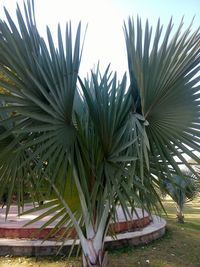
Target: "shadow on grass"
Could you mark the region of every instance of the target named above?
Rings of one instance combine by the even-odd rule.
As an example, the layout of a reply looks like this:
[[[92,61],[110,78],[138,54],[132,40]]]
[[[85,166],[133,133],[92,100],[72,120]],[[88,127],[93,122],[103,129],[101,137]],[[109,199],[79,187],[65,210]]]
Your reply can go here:
[[[180,227],[185,228],[192,230],[195,230],[200,231],[200,223],[192,222],[188,222],[186,221],[185,223],[180,225]]]

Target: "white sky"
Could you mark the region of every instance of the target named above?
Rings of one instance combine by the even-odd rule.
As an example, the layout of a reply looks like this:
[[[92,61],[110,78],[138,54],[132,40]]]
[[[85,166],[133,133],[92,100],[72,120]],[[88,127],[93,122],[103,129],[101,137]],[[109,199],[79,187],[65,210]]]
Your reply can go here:
[[[86,24],[88,23],[88,28],[84,48],[80,74],[84,76],[100,60],[101,67],[104,68],[111,62],[111,70],[116,70],[119,74],[119,78],[127,69],[126,50],[125,48],[123,32],[123,19],[127,20],[128,16],[141,16],[144,22],[147,17],[151,24],[155,25],[159,16],[161,18],[161,22],[166,26],[171,16],[173,16],[175,25],[176,27],[184,15],[185,17],[184,21],[186,26],[188,26],[194,16],[196,16],[193,27],[195,30],[200,24],[200,0],[115,0],[35,0],[36,18],[39,29],[42,35],[45,36],[45,29],[46,25],[49,25],[52,31],[56,32],[57,23],[60,22],[62,26],[67,21],[72,20],[72,24],[74,29],[74,34],[78,21],[83,21],[82,33],[83,35]],[[0,17],[4,18],[3,6],[5,5],[14,18],[16,4],[16,0],[0,0]],[[22,0],[18,0],[20,6],[23,2]]]

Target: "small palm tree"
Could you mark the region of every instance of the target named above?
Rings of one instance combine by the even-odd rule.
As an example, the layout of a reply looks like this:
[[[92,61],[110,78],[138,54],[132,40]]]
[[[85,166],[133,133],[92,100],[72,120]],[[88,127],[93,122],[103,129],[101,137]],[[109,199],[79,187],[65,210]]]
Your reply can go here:
[[[124,26],[130,78],[130,84],[127,88],[127,79],[125,74],[121,82],[117,80],[117,75],[110,72],[108,67],[102,75],[98,70],[93,71],[88,79],[81,79],[78,75],[81,57],[81,25],[80,23],[73,43],[71,24],[66,24],[66,35],[64,41],[58,25],[58,47],[55,47],[49,28],[47,28],[47,43],[40,35],[36,26],[33,1],[25,3],[25,19],[18,6],[17,11],[18,27],[5,9],[8,22],[0,21],[0,68],[13,84],[0,80],[0,85],[8,91],[9,95],[1,94],[0,99],[2,106],[0,107],[1,121],[0,144],[2,148],[0,155],[0,181],[2,185],[0,192],[3,193],[5,186],[10,183],[7,211],[9,211],[10,201],[14,188],[17,188],[19,207],[23,202],[24,182],[29,182],[33,192],[33,202],[35,192],[40,193],[41,185],[45,179],[49,184],[48,193],[53,190],[55,198],[33,210],[48,208],[38,219],[50,214],[54,214],[51,220],[46,225],[56,219],[61,218],[52,233],[65,226],[74,227],[80,240],[83,254],[83,266],[107,266],[107,258],[103,247],[110,220],[116,220],[116,207],[120,204],[127,218],[131,215],[127,206],[131,206],[134,211],[136,204],[147,210],[158,209],[161,202],[156,190],[165,179],[181,172],[179,164],[184,164],[195,173],[182,154],[187,154],[199,164],[199,160],[190,148],[199,151],[199,95],[198,76],[200,53],[200,37],[197,32],[190,34],[190,28],[181,34],[182,23],[172,38],[172,22],[170,22],[165,34],[161,39],[162,28],[159,21],[152,43],[152,30],[147,21],[143,37],[141,21],[137,21],[137,32],[133,20],[129,19],[128,24]],[[78,198],[77,208],[70,204],[70,191]],[[71,190],[66,191],[67,186],[76,188]],[[178,157],[179,163],[173,158]]]
[[[184,204],[189,201],[192,201],[199,193],[199,189],[198,182],[196,178],[192,173],[185,170],[184,169],[182,176],[176,175],[173,176],[173,180],[167,180],[163,183],[163,187],[162,189],[173,199],[176,204],[176,210],[177,222],[180,223],[184,223],[184,216],[183,212]]]

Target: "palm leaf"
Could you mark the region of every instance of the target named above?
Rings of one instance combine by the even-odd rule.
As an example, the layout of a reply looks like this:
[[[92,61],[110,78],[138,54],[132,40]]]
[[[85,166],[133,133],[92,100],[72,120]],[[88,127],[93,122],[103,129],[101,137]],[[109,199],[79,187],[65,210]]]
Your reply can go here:
[[[145,28],[144,35],[142,35],[142,24],[139,18],[135,27],[133,19],[129,18],[128,23],[124,28],[127,50],[131,87],[131,89],[134,95],[136,90],[140,101],[137,108],[141,108],[141,114],[149,124],[146,128],[146,132],[150,143],[150,158],[157,166],[157,170],[154,168],[154,174],[161,178],[161,169],[158,165],[162,163],[162,171],[169,174],[171,165],[171,171],[180,174],[180,163],[187,166],[191,171],[195,172],[189,165],[184,156],[187,155],[199,163],[199,158],[195,155],[195,151],[199,151],[199,84],[200,78],[199,74],[200,46],[200,40],[199,29],[191,34],[191,24],[186,30],[181,33],[183,26],[183,20],[176,32],[172,33],[173,26],[171,20],[164,34],[162,36],[162,27],[158,21],[156,31],[152,39],[152,30],[147,20]]]

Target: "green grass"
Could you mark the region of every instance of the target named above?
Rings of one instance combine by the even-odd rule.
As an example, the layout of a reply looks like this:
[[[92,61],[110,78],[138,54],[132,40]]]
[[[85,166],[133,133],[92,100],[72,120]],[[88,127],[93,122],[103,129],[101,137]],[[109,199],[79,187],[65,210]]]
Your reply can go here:
[[[167,230],[165,236],[158,240],[148,245],[135,248],[130,248],[124,249],[120,251],[114,252],[110,256],[111,262],[113,267],[125,266],[130,267],[139,266],[164,267],[200,267],[200,198],[192,202],[186,204],[185,209],[185,224],[178,224],[176,223],[174,203],[169,199],[165,200],[164,204],[166,209],[168,213],[168,217],[164,216],[167,220]],[[126,261],[126,265],[122,263]]]
[[[137,266],[144,267],[148,266],[155,267],[200,267],[200,198],[198,198],[192,202],[186,204],[184,209],[185,223],[181,225],[176,223],[175,214],[175,209],[173,201],[169,198],[164,200],[164,205],[168,213],[168,217],[164,216],[167,220],[167,230],[165,236],[160,239],[155,241],[148,245],[136,247],[124,247],[123,249],[113,250],[109,250],[109,257],[110,267],[133,267]],[[57,257],[39,258],[22,258],[0,257],[0,267],[74,267],[81,267],[80,259],[74,259],[68,260]]]

